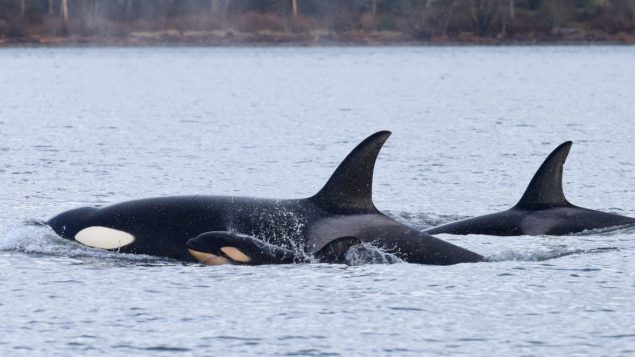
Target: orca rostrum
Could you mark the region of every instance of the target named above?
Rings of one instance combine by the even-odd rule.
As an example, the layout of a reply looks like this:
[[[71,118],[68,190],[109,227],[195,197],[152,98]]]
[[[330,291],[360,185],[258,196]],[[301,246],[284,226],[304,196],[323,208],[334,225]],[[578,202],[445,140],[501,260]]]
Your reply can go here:
[[[503,236],[532,235],[566,235],[584,231],[629,225],[635,224],[635,218],[578,207],[568,202],[564,195],[562,183],[563,167],[573,142],[567,141],[560,145],[550,154],[537,171],[519,202],[509,210],[491,214],[470,218],[434,227],[423,231],[429,234],[451,234],[462,235],[473,234]]]
[[[339,166],[323,188],[313,197],[298,199],[266,199],[228,196],[183,196],[142,199],[104,206],[79,208],[62,213],[50,219],[47,224],[61,237],[76,241],[89,247],[166,257],[186,261],[197,261],[211,265],[228,263],[243,264],[279,264],[310,261],[343,262],[343,257],[350,248],[370,244],[407,262],[440,265],[482,261],[482,256],[411,228],[388,217],[376,209],[372,199],[372,182],[375,163],[380,150],[391,132],[381,131],[370,136],[356,147]]]

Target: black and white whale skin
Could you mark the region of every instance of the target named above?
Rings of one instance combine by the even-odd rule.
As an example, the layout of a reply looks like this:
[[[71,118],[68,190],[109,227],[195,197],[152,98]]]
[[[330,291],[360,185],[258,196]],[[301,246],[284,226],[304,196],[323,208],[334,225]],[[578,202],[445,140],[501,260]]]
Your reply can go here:
[[[503,236],[534,235],[565,235],[590,230],[622,226],[635,224],[635,218],[592,210],[575,206],[568,202],[563,192],[562,183],[563,166],[573,143],[569,141],[557,147],[546,159],[534,176],[520,201],[511,209],[501,212],[467,219],[434,227],[423,232],[430,234],[451,234],[462,235],[473,234]]]
[[[370,136],[355,148],[339,166],[322,190],[311,198],[282,200],[219,196],[188,196],[141,199],[100,207],[84,207],[61,213],[46,222],[60,236],[91,247],[172,258],[187,261],[199,261],[209,265],[229,263],[246,264],[280,264],[306,261],[308,257],[316,257],[325,262],[340,262],[347,249],[360,243],[370,244],[407,262],[440,265],[482,261],[482,256],[413,229],[388,217],[377,210],[372,200],[372,181],[375,162],[379,152],[391,132],[383,131]]]

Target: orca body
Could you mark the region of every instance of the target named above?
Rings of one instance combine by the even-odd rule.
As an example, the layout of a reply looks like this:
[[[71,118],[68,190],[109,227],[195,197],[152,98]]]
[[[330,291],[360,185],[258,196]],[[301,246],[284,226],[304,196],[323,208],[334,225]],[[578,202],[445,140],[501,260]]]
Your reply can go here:
[[[374,134],[358,145],[340,165],[321,191],[311,198],[281,200],[218,196],[188,196],[142,199],[100,207],[85,207],[65,212],[50,219],[47,224],[60,236],[93,247],[123,252],[153,255],[188,261],[197,261],[212,265],[228,263],[245,264],[280,264],[306,261],[313,257],[325,262],[341,262],[346,251],[357,244],[369,243],[408,262],[441,265],[482,261],[482,256],[415,230],[384,215],[376,209],[372,200],[372,179],[375,162],[380,150],[390,133],[385,131]]]
[[[461,235],[474,234],[504,236],[533,235],[564,235],[578,233],[587,230],[600,229],[635,224],[635,218],[622,216],[574,206],[566,200],[562,186],[563,167],[571,147],[572,142],[565,142],[555,149],[546,159],[534,176],[520,201],[511,209],[501,212],[467,219],[434,227],[423,232],[430,234],[452,234]]]

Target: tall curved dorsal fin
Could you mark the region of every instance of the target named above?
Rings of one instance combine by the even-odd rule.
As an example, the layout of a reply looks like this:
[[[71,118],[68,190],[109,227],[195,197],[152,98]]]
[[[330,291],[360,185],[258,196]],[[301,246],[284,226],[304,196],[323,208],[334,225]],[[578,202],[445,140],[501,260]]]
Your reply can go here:
[[[391,134],[389,131],[380,131],[370,136],[360,143],[342,162],[322,189],[314,196],[310,198],[313,202],[323,209],[340,213],[360,213],[376,211],[372,198],[372,182],[375,163],[380,150],[385,142]]]
[[[526,209],[538,209],[554,207],[569,206],[570,204],[566,199],[563,191],[562,184],[563,167],[572,145],[572,141],[567,141],[557,147],[546,159],[535,174],[520,201],[516,204],[515,208]]]

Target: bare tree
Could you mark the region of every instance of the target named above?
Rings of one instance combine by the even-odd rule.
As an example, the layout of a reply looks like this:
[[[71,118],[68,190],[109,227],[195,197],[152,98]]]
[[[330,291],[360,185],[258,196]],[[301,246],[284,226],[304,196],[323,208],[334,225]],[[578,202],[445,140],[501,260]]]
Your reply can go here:
[[[499,15],[501,4],[501,0],[470,0],[471,13],[474,25],[475,25],[476,33],[481,36],[487,34]]]
[[[229,0],[210,0],[210,10],[213,16],[217,16],[224,19],[226,17],[227,13],[227,9],[229,5]]]
[[[125,0],[124,4],[124,8],[123,12],[124,14],[124,18],[128,20],[129,19],[132,17],[132,1],[130,0]]]
[[[68,21],[68,0],[63,0],[61,1],[62,13],[63,19],[65,23]]]
[[[297,0],[291,0],[292,9],[293,17],[296,18],[297,18],[298,14],[298,5]]]
[[[462,2],[459,0],[424,0],[419,2],[421,11],[417,16],[418,25],[420,29],[420,33],[425,36],[437,35],[446,36],[454,20],[454,16],[458,7]]]

